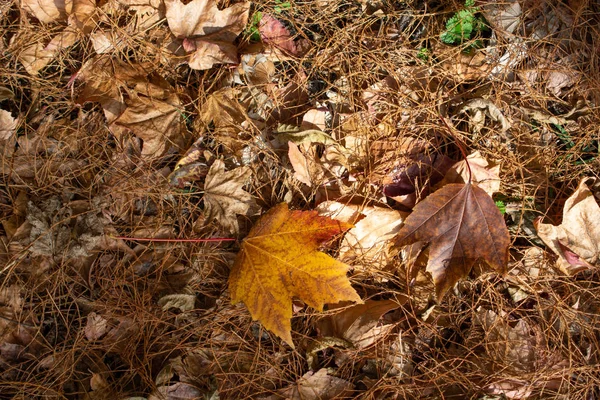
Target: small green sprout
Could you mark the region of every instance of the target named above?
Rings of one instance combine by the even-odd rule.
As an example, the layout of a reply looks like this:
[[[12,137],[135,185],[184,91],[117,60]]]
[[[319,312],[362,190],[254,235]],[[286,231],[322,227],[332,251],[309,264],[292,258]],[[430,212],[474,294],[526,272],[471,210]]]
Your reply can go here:
[[[465,0],[465,8],[454,14],[446,23],[446,31],[441,34],[440,39],[445,43],[451,45],[460,45],[484,31],[489,29],[482,17],[478,16],[480,8],[474,6],[474,0]],[[480,47],[482,42],[476,41],[474,45],[468,47]],[[468,48],[464,50],[470,50]]]
[[[423,47],[421,48],[420,48],[417,54],[417,58],[418,58],[423,61],[426,62],[429,60],[430,56],[430,50],[424,47]]]

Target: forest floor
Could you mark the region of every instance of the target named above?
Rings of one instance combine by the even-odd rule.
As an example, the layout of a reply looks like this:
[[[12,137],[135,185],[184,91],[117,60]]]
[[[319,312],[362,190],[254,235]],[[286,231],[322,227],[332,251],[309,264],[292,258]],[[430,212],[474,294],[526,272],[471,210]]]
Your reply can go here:
[[[8,399],[542,399],[598,399],[600,394],[600,199],[600,5],[590,0],[423,1],[337,0],[243,2],[232,0],[68,0],[2,0],[0,12],[0,397]],[[347,231],[319,248],[340,262],[361,303],[328,304],[322,312],[301,302],[302,284],[282,276],[278,290],[294,295],[289,338],[249,312],[252,299],[234,303],[229,275],[259,217],[283,202],[300,215],[343,221]],[[451,262],[435,272],[426,247],[404,246],[397,237],[410,213],[449,184],[463,184],[471,179],[490,201],[486,210],[501,221],[473,232],[464,252],[484,252],[506,240],[506,266],[474,260],[459,272]],[[473,228],[476,215],[437,214],[441,225],[452,219]],[[277,256],[297,250],[291,242],[273,250]]]

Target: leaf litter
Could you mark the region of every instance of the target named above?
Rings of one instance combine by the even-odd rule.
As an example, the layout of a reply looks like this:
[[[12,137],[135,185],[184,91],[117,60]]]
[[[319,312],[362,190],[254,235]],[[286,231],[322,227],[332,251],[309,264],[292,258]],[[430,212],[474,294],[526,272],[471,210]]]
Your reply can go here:
[[[592,68],[599,40],[593,33],[600,11],[594,2],[473,2],[375,1],[259,2],[198,0],[30,1],[0,3],[0,137],[2,184],[0,188],[0,371],[4,396],[102,399],[431,398],[594,398],[597,394],[598,234],[598,72]]]

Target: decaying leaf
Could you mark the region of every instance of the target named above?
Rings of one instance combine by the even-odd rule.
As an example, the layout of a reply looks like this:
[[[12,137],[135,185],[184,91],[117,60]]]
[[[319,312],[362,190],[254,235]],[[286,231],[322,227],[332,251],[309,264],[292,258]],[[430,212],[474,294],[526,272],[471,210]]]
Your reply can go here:
[[[397,237],[397,245],[404,246],[420,241],[429,243],[429,258],[426,270],[431,273],[436,289],[437,299],[441,300],[445,293],[461,279],[468,275],[476,261],[481,260],[485,261],[497,272],[504,273],[507,265],[510,237],[502,215],[492,199],[484,190],[473,184],[448,184],[432,194],[418,204],[406,220]]]
[[[158,388],[155,392],[148,397],[148,400],[191,400],[198,399],[203,397],[203,393],[197,388],[189,384],[181,382],[178,382],[169,386],[162,386]]]
[[[165,0],[166,16],[170,29],[177,38],[183,40],[182,44],[186,52],[190,53],[189,66],[194,69],[210,69],[214,64],[225,63],[237,63],[237,48],[232,43],[245,27],[248,21],[250,2],[238,3],[220,11],[215,0],[194,0],[189,3],[185,4],[179,0]]]
[[[220,160],[216,160],[210,168],[206,177],[204,191],[204,207],[206,217],[209,221],[215,219],[228,231],[232,233],[237,232],[239,228],[237,220],[237,215],[248,215],[257,208],[254,198],[247,192],[242,189],[250,177],[252,173],[249,167],[240,167],[226,173],[224,162]]]
[[[281,203],[262,216],[244,240],[231,272],[229,280],[229,286],[233,304],[244,301],[254,320],[259,320],[264,326],[293,347],[291,335],[292,297],[297,297],[321,312],[325,304],[346,301],[362,302],[346,277],[347,265],[316,249],[321,245],[352,226],[324,217],[318,216],[316,211],[289,211],[286,203]]]
[[[577,189],[567,200],[564,206],[562,223],[558,226],[537,222],[536,224],[537,234],[552,251],[559,256],[557,264],[560,270],[566,274],[571,275],[598,264],[600,257],[600,207],[588,185],[596,182],[596,178],[583,178]]]

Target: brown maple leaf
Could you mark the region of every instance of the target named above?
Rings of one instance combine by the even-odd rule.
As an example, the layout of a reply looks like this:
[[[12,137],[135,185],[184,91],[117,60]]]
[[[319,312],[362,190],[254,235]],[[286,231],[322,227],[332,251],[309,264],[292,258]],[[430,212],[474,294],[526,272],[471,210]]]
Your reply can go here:
[[[316,211],[289,211],[286,203],[281,203],[262,216],[244,240],[229,277],[229,287],[233,304],[243,301],[248,308],[254,320],[259,320],[265,327],[294,348],[291,336],[292,298],[297,297],[313,308],[321,311],[326,303],[336,303],[344,300],[362,302],[346,277],[347,265],[317,250],[319,246],[333,237],[349,229],[351,225],[318,215]]]
[[[398,234],[396,245],[403,246],[418,242],[429,243],[429,258],[426,270],[431,273],[436,289],[436,294],[439,301],[447,291],[462,278],[467,276],[476,261],[483,260],[500,273],[504,273],[506,268],[510,238],[502,215],[492,199],[484,190],[471,183],[465,184],[449,184],[430,195],[416,206]]]

